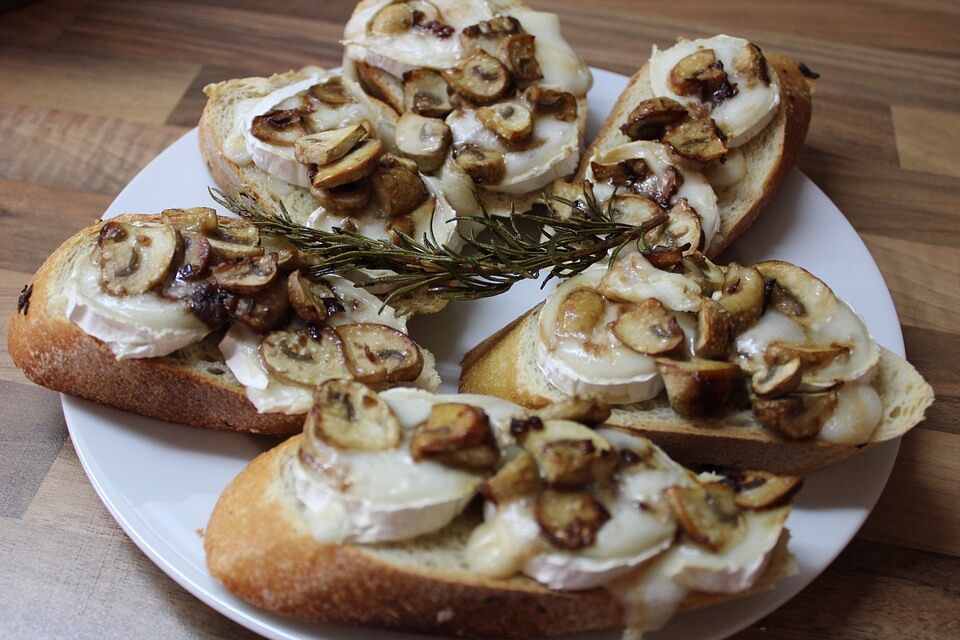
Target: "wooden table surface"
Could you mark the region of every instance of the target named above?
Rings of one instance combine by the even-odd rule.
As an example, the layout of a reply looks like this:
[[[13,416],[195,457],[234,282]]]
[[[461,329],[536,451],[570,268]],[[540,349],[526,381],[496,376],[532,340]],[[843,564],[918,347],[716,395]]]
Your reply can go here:
[[[960,189],[960,4],[954,0],[663,1],[532,0],[532,5],[561,13],[566,37],[591,65],[629,74],[644,62],[653,43],[666,44],[679,35],[737,34],[801,60],[822,75],[817,85],[813,121],[799,167],[833,199],[860,233],[883,272],[901,318],[909,358],[932,384],[938,396],[926,422],[904,438],[896,467],[879,504],[860,534],[821,577],[784,607],[736,638],[960,638]],[[204,101],[200,88],[210,81],[288,70],[308,63],[335,66],[342,56],[338,39],[353,2],[294,0],[278,3],[200,0],[178,2],[45,0],[0,13],[0,301],[2,334],[20,288],[51,251],[76,230],[96,220],[122,187],[161,150],[196,124]],[[87,482],[67,434],[57,394],[30,384],[11,363],[3,341],[0,351],[0,624],[2,638],[250,638],[254,635],[203,605],[158,570],[120,531]]]

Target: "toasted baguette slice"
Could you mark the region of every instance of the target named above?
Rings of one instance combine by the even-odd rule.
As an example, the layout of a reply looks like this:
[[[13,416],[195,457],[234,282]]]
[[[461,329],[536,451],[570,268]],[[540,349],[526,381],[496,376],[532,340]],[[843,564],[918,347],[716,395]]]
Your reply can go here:
[[[109,348],[67,319],[64,286],[77,260],[97,238],[102,222],[81,230],[62,244],[44,263],[30,282],[30,291],[22,308],[15,313],[10,323],[7,339],[9,352],[14,363],[35,383],[57,391],[149,417],[191,426],[234,431],[282,435],[294,434],[302,431],[303,415],[258,412],[245,396],[244,389],[226,365],[217,345],[222,332],[216,332],[203,340],[163,357],[117,360]],[[434,357],[423,349],[425,371],[434,369]],[[114,218],[121,221],[156,218],[152,216],[137,214]],[[439,376],[433,371],[432,385],[439,386]]]
[[[746,174],[742,180],[717,192],[717,202],[721,227],[704,252],[709,257],[714,257],[748,229],[776,191],[797,159],[806,136],[811,116],[811,84],[801,72],[797,62],[778,54],[765,54],[769,65],[776,71],[780,84],[780,105],[772,121],[757,135],[740,147],[746,162]],[[582,179],[589,169],[590,159],[598,153],[631,141],[620,129],[639,102],[654,97],[649,76],[650,67],[649,62],[631,77],[627,88],[620,96],[597,136],[583,155],[576,177]]]
[[[298,452],[299,437],[295,437],[256,458],[229,485],[219,499],[203,537],[209,571],[232,592],[254,605],[282,615],[310,621],[356,625],[444,635],[490,638],[533,638],[620,626],[624,617],[618,602],[602,589],[578,592],[553,591],[526,577],[499,580],[484,579],[468,571],[464,561],[467,538],[480,519],[475,510],[464,514],[440,532],[399,543],[363,545],[318,544],[307,525],[300,507],[283,480],[282,469]],[[767,590],[795,569],[787,550],[785,532],[764,574],[746,595]],[[729,600],[735,596],[693,593],[681,605],[687,611]]]
[[[680,417],[671,408],[664,392],[652,400],[626,405],[615,406],[608,423],[629,428],[652,440],[677,461],[689,466],[712,464],[735,469],[760,469],[780,474],[802,474],[850,456],[866,447],[898,437],[923,420],[925,411],[933,401],[933,390],[907,361],[881,347],[879,373],[874,383],[882,401],[882,418],[869,443],[861,446],[833,444],[818,440],[797,441],[780,438],[761,427],[749,410],[735,412],[714,420],[691,421]],[[544,378],[536,362],[539,305],[468,352],[463,361],[459,387],[461,392],[494,395],[527,407],[537,408],[566,396]]]

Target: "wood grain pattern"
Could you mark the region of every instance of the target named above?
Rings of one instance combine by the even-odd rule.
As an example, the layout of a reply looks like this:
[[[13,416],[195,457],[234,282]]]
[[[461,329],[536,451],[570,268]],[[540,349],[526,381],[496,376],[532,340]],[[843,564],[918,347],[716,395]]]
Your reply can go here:
[[[819,73],[811,130],[799,165],[837,204],[863,236],[886,278],[902,320],[908,357],[934,386],[937,397],[927,422],[905,439],[889,485],[860,535],[823,575],[783,608],[737,636],[738,640],[829,638],[841,639],[960,638],[960,482],[960,222],[960,38],[960,4],[953,0],[813,0],[771,3],[758,0],[707,1],[529,0],[534,7],[559,12],[567,39],[593,65],[630,74],[645,61],[653,44],[666,45],[676,38],[731,32],[802,60]],[[308,64],[335,66],[341,59],[340,33],[353,1],[263,3],[252,0],[179,0],[175,2],[88,0],[41,0],[0,14],[0,310],[0,331],[3,335],[21,287],[52,249],[77,229],[95,219],[138,170],[195,123],[205,101],[199,90],[208,82],[249,74],[268,74]],[[254,636],[195,600],[146,559],[116,526],[85,479],[65,432],[56,394],[31,386],[9,360],[4,339],[0,344],[0,401],[9,408],[0,419],[0,483],[7,489],[0,502],[0,638],[72,637],[250,638]]]

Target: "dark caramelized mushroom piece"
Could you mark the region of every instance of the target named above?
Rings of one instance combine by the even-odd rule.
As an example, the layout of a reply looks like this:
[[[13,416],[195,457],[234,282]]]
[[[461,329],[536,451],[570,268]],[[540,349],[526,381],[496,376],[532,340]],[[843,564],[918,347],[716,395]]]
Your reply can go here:
[[[261,343],[260,348],[261,359],[267,369],[282,380],[297,385],[314,387],[330,379],[351,377],[351,372],[344,354],[343,342],[337,332],[327,326],[318,331],[316,338],[307,330],[292,331],[288,330],[273,331],[266,336]]]
[[[603,423],[611,414],[611,408],[604,400],[591,396],[573,395],[552,403],[542,408],[536,410],[536,415],[543,421],[557,419],[569,420],[587,425],[594,425]]]
[[[450,467],[476,471],[483,471],[495,468],[500,459],[500,453],[487,415],[482,409],[461,403],[445,403],[434,405],[426,422],[417,427],[411,441],[411,454],[415,461],[430,460]]]
[[[203,275],[209,265],[211,250],[208,240],[198,232],[192,231],[181,231],[181,257],[175,272],[175,277],[180,280],[194,280]]]
[[[665,358],[656,358],[657,369],[664,381],[669,402],[673,410],[679,415],[686,418],[713,417],[719,415],[733,397],[741,378],[739,366],[731,363],[697,358],[686,361],[672,360]]]
[[[505,94],[510,86],[510,77],[507,69],[498,59],[481,50],[476,52],[464,61],[461,66],[443,71],[443,76],[452,88],[467,99],[479,104],[488,104],[494,102]]]
[[[572,551],[592,546],[595,542],[600,529],[610,518],[609,512],[598,500],[586,492],[567,492],[552,490],[546,490],[539,494],[535,507],[535,516],[541,532],[550,544],[558,548]]]
[[[550,114],[562,121],[569,122],[577,119],[578,109],[577,98],[571,93],[548,89],[538,86],[532,86],[525,89],[523,93],[523,98],[531,107],[536,114]]]
[[[178,248],[178,234],[173,225],[163,222],[131,223],[108,221],[101,227],[97,242],[96,257],[100,270],[100,285],[103,290],[114,296],[137,295],[147,292],[161,283],[169,271]]]
[[[679,103],[669,98],[660,97],[643,100],[629,114],[625,123],[619,129],[632,140],[658,140],[662,138],[667,128],[677,124],[688,116],[687,109]]]
[[[453,109],[449,99],[447,82],[439,72],[429,69],[415,69],[404,74],[403,93],[403,112],[411,111],[422,116],[433,118],[445,118]]]
[[[781,398],[768,398],[752,397],[751,402],[754,415],[764,427],[785,438],[792,440],[800,440],[812,438],[819,434],[823,426],[837,406],[837,392],[833,390],[825,392],[792,395]]]
[[[504,37],[499,43],[497,49],[497,58],[502,62],[513,77],[519,81],[535,81],[543,78],[540,66],[536,58],[535,36],[527,33],[516,33]]]
[[[506,504],[518,498],[534,494],[542,488],[542,484],[536,463],[528,451],[521,451],[518,455],[501,467],[496,474],[487,479],[480,488],[482,495],[488,500],[499,506]]]
[[[289,274],[286,283],[289,301],[295,312],[306,323],[318,323],[329,317],[328,308],[330,300],[336,300],[336,295],[330,286],[323,279],[313,280],[307,277],[298,270]]]
[[[763,397],[781,397],[795,391],[799,386],[802,380],[803,368],[800,358],[795,358],[786,362],[757,370],[751,377],[751,389],[754,394]]]
[[[454,148],[453,157],[458,166],[477,184],[497,184],[505,178],[506,167],[503,155],[497,151],[470,144],[466,144]]]
[[[409,213],[429,197],[429,191],[418,173],[416,164],[409,160],[401,159],[391,154],[384,154],[380,159],[377,167],[371,176],[372,186],[383,213],[390,218],[401,216]]]
[[[358,180],[330,188],[315,188],[311,187],[310,191],[323,207],[330,211],[352,214],[365,210],[370,201],[372,193],[372,180],[367,176]]]
[[[381,141],[376,139],[368,138],[361,141],[345,155],[327,164],[318,167],[311,180],[312,186],[318,189],[328,189],[359,180],[374,171],[383,149]]]
[[[702,299],[701,307],[698,313],[698,323],[697,340],[695,346],[695,352],[698,357],[708,359],[722,359],[726,358],[732,343],[732,319],[726,309],[716,301],[706,297]]]
[[[297,139],[310,133],[305,128],[301,113],[297,109],[273,110],[272,111],[254,118],[251,127],[251,133],[257,138],[267,143],[279,146],[293,146]]]
[[[746,79],[749,84],[761,84],[767,86],[771,84],[771,79],[767,65],[767,62],[760,48],[755,44],[748,42],[738,53],[735,57],[734,62],[734,68],[740,77]]]
[[[544,428],[526,431],[517,438],[522,445],[533,457],[538,467],[541,479],[550,487],[562,489],[574,489],[596,482],[604,482],[610,479],[617,465],[617,455],[610,443],[588,427],[570,420],[550,419],[542,422]]]
[[[586,339],[603,316],[606,307],[603,295],[591,289],[581,288],[568,293],[559,303],[556,316],[556,335],[561,338],[570,337]]]
[[[240,294],[251,294],[261,289],[272,282],[278,273],[277,260],[277,253],[270,252],[255,258],[242,258],[236,261],[224,263],[214,266],[211,270],[215,281],[222,288]]]
[[[738,335],[755,324],[762,314],[764,301],[764,279],[755,266],[742,266],[736,263],[730,263],[726,269],[724,280],[721,290],[722,294],[718,301],[728,312],[731,317],[733,334]]]
[[[276,278],[272,283],[250,295],[239,298],[233,314],[234,318],[258,333],[264,334],[279,328],[287,324],[291,315],[290,306],[284,280]]]
[[[507,145],[518,145],[529,139],[533,130],[533,115],[527,107],[519,104],[507,103],[503,103],[490,106],[480,107],[476,112],[477,119],[483,126],[492,131]]]
[[[675,352],[683,344],[685,336],[675,316],[665,308],[661,302],[654,298],[649,298],[638,304],[634,304],[613,323],[612,328],[613,333],[624,345],[637,352],[649,355],[661,355]]]
[[[398,113],[404,113],[404,84],[398,77],[394,76],[383,70],[363,62],[357,62],[356,66],[361,86],[369,94],[387,104]]]
[[[728,79],[722,63],[716,59],[715,52],[710,49],[701,49],[680,60],[671,71],[669,81],[671,88],[680,96],[697,96],[700,101],[705,102],[710,101],[717,92],[727,87],[735,93],[735,89],[729,85]]]
[[[355,323],[336,326],[335,330],[342,340],[343,348],[350,369],[355,379],[370,384],[379,384],[414,381],[420,374],[423,366],[423,357],[419,348],[408,335],[392,327],[375,323]]]
[[[313,86],[309,90],[309,94],[313,97],[329,105],[335,106],[355,102],[354,98],[348,93],[339,76],[332,76]]]
[[[741,509],[760,510],[778,507],[786,503],[802,487],[803,479],[798,476],[780,476],[762,471],[744,471],[735,473],[723,479],[723,484],[731,486],[735,492],[735,502]]]
[[[389,406],[372,390],[358,382],[340,379],[326,381],[317,388],[313,395],[314,403],[308,414],[304,427],[305,437],[316,439],[340,450],[373,452],[394,449],[402,442],[402,430],[399,421]]]
[[[699,162],[708,162],[722,157],[727,153],[727,149],[713,119],[707,116],[685,121],[671,127],[666,131],[662,137],[663,142],[669,144],[681,156]]]
[[[745,532],[744,521],[737,504],[734,492],[730,487],[719,483],[708,483],[696,486],[672,486],[666,490],[665,495],[682,531],[694,542],[716,552],[742,539]]]

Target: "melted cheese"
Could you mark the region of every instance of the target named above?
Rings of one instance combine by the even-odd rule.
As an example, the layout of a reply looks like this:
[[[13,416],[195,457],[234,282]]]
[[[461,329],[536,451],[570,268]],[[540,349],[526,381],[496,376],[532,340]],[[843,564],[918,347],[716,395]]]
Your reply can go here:
[[[113,296],[103,291],[100,286],[100,270],[93,258],[92,251],[88,255],[80,256],[65,283],[66,317],[87,334],[103,342],[118,359],[146,358],[163,356],[203,339],[212,330],[191,312],[185,302],[166,298],[151,292],[137,295]]]
[[[838,393],[838,402],[837,406],[820,431],[819,438],[830,443],[858,445],[868,442],[882,417],[882,403],[879,395],[873,387],[867,384],[843,384]]]
[[[684,58],[700,49],[712,49],[728,76],[728,81],[737,88],[738,94],[725,100],[711,110],[710,115],[727,137],[725,144],[730,148],[738,147],[763,130],[776,114],[780,99],[779,80],[776,71],[768,65],[770,84],[748,79],[738,72],[734,63],[737,54],[749,44],[747,40],[723,35],[710,38],[693,40],[683,40],[674,46],[662,51],[654,46],[650,60],[650,79],[655,96],[670,98],[685,105],[702,104],[697,96],[680,96],[673,91],[669,81],[671,70]]]

